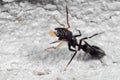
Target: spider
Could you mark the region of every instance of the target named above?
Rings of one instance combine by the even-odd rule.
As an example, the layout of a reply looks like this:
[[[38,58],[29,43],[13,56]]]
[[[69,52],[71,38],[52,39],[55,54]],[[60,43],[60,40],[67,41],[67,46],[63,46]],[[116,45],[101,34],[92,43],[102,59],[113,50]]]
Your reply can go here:
[[[99,59],[102,64],[104,62],[100,59],[104,56],[105,56],[105,52],[100,48],[96,46],[92,45],[92,46],[85,41],[85,39],[88,39],[93,37],[99,34],[103,33],[104,32],[93,34],[93,35],[89,37],[85,37],[81,39],[80,38],[79,44],[76,38],[81,36],[81,34],[80,30],[76,30],[80,33],[77,35],[73,35],[71,31],[67,29],[71,28],[70,27],[68,16],[68,9],[66,5],[66,11],[67,17],[66,18],[67,22],[67,26],[66,28],[65,25],[60,23],[54,16],[54,18],[56,21],[58,23],[62,26],[65,26],[63,28],[55,28],[56,31],[54,33],[52,30],[52,36],[53,34],[56,35],[58,38],[58,40],[51,43],[50,44],[61,42],[61,43],[60,43],[55,47],[50,47],[44,50],[53,49],[55,49],[59,47],[62,43],[61,40],[62,41],[66,41],[68,44],[68,49],[73,52],[74,52],[73,56],[72,57],[65,67],[64,70],[66,70],[68,66],[71,62],[77,53],[77,51],[80,51],[82,49],[85,53],[89,53],[92,57],[95,57]],[[82,43],[84,40],[84,45],[82,45]],[[78,50],[76,50],[76,47],[78,47]],[[71,48],[72,47],[74,48]]]

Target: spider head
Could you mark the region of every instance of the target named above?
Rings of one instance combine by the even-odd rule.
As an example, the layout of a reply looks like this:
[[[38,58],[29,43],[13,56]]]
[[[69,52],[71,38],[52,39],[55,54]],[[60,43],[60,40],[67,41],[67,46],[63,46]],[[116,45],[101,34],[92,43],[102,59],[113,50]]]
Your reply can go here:
[[[54,37],[55,36],[59,37],[63,35],[65,31],[65,29],[63,28],[55,28],[55,30],[52,30],[52,28],[49,32],[50,36]]]

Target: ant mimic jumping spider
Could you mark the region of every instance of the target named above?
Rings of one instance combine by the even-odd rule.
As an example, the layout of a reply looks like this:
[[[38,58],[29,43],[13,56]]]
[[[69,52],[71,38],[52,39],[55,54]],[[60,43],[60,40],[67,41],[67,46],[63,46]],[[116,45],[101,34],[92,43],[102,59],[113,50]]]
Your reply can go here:
[[[104,32],[98,33],[97,33],[89,37],[85,37],[81,39],[80,38],[79,44],[76,38],[81,36],[81,34],[80,30],[76,30],[79,32],[79,35],[73,35],[71,31],[67,29],[71,28],[70,27],[68,16],[68,9],[66,5],[66,12],[67,16],[66,14],[67,18],[66,16],[67,22],[67,27],[64,26],[64,24],[62,24],[58,21],[57,20],[54,16],[54,18],[59,25],[60,23],[60,25],[65,27],[61,28],[55,28],[55,30],[57,31],[53,32],[58,38],[58,40],[51,43],[51,44],[59,42],[62,42],[59,44],[55,47],[50,47],[45,50],[51,49],[55,49],[58,48],[61,44],[63,42],[60,41],[66,41],[68,44],[68,48],[69,50],[74,52],[73,56],[72,57],[66,66],[64,70],[66,70],[66,69],[73,59],[77,53],[77,51],[83,50],[85,53],[89,53],[91,56],[96,58],[100,60],[101,64],[102,63],[104,62],[100,59],[102,58],[106,55],[104,51],[100,48],[96,46],[88,44],[88,43],[84,40],[89,39],[99,34],[103,33]],[[76,50],[76,47],[78,47],[78,50]],[[84,43],[82,46],[83,41]],[[70,48],[72,47],[75,49]]]

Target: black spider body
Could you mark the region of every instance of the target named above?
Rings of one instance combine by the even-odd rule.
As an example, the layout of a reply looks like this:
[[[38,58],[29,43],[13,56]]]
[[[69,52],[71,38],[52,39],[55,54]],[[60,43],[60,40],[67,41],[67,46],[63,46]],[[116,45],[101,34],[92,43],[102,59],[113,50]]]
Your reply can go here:
[[[64,39],[69,40],[71,40],[73,36],[72,32],[70,30],[63,28],[55,28],[56,32],[57,30],[56,35],[59,39],[60,40]]]
[[[73,48],[77,48],[76,47],[78,44],[76,38],[76,37],[81,36],[81,32],[80,35],[77,35],[73,36],[72,32],[70,30],[63,28],[55,28],[56,31],[57,29],[56,36],[60,39],[58,40],[66,39],[68,43],[69,50],[74,51],[76,50],[71,49],[71,45]],[[80,31],[79,30],[79,32],[80,32]]]

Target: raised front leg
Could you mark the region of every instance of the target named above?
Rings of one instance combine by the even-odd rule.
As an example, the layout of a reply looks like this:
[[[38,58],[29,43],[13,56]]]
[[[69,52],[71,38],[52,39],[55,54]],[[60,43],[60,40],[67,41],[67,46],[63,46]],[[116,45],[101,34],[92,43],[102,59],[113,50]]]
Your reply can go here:
[[[68,14],[68,9],[66,5],[66,15],[67,25],[66,29],[69,29],[70,27]]]

